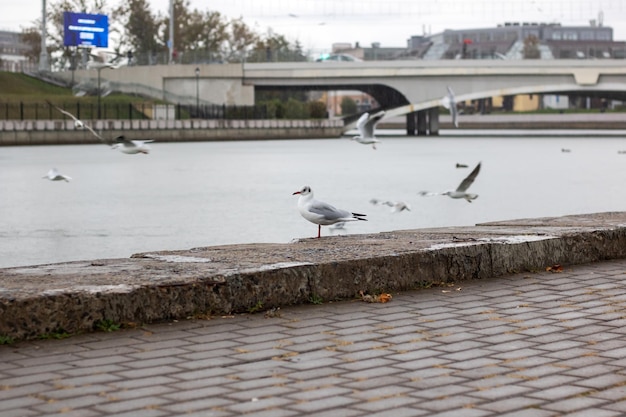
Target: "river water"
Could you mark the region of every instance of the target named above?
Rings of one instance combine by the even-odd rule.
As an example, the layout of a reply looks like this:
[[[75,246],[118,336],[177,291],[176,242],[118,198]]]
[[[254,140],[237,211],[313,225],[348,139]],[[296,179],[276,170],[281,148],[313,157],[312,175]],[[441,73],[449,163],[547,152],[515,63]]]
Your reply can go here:
[[[316,236],[317,226],[304,220],[297,211],[297,197],[291,194],[305,185],[311,186],[317,198],[344,209],[367,214],[369,221],[349,223],[341,233],[362,233],[445,226],[463,226],[489,221],[626,210],[626,160],[624,136],[596,137],[562,134],[557,137],[496,135],[468,137],[458,133],[452,136],[410,138],[386,136],[376,150],[346,139],[177,143],[154,143],[150,155],[125,155],[101,145],[18,147],[0,147],[0,267],[19,266],[77,260],[125,257],[138,252],[255,242],[289,242],[295,239]],[[480,195],[472,204],[443,196],[419,197],[420,190],[443,191],[455,188],[479,161],[483,168],[470,190]],[[407,202],[412,211],[393,213],[386,207],[369,204],[372,198]],[[41,178],[52,166],[73,178],[71,182],[52,182]],[[322,236],[339,233],[323,227]],[[467,164],[469,168],[456,168],[457,163]]]

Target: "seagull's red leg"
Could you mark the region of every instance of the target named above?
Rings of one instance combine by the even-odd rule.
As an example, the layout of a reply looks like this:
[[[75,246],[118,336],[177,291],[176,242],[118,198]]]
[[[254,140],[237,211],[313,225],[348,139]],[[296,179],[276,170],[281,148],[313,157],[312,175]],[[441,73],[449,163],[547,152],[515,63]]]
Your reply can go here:
[[[318,238],[322,237],[321,236],[321,225],[318,225]]]

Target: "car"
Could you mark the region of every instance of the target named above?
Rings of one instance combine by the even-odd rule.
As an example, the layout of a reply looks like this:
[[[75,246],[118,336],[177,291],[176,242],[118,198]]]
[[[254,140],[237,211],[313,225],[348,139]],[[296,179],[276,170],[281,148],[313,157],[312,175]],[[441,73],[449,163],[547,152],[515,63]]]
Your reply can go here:
[[[364,61],[360,59],[348,54],[325,54],[316,59],[316,62],[361,62]]]

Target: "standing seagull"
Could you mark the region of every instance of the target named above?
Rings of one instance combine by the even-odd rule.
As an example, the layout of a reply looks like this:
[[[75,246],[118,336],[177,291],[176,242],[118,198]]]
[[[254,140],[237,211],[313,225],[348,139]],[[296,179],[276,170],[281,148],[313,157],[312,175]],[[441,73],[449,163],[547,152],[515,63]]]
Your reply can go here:
[[[46,175],[41,178],[45,179],[49,179],[51,181],[64,181],[69,182],[72,178],[66,175],[61,174],[56,168],[51,168]]]
[[[448,94],[442,99],[442,104],[446,109],[450,110],[451,115],[452,117],[452,121],[455,127],[458,128],[458,114],[456,102],[455,95],[452,89],[447,85]]]
[[[461,183],[455,191],[448,191],[441,193],[433,193],[425,191],[421,191],[419,194],[423,196],[446,195],[457,200],[462,198],[471,203],[475,199],[479,196],[479,195],[465,192],[471,185],[474,181],[480,171],[481,163],[479,163],[474,169]]]
[[[318,238],[321,238],[321,225],[330,225],[342,222],[362,220],[366,222],[365,214],[352,213],[342,209],[338,209],[326,203],[314,199],[314,194],[309,186],[304,186],[300,191],[296,191],[291,195],[299,195],[298,204],[298,209],[301,215],[307,220],[318,225]]]
[[[107,140],[99,134],[93,130],[90,126],[86,124],[71,113],[51,103],[50,101],[46,100],[48,104],[58,110],[58,111],[74,120],[74,124],[75,128],[79,128],[80,129],[85,128],[89,130],[92,134],[102,142],[108,145],[111,145],[110,141]]]
[[[374,132],[375,126],[385,115],[385,111],[381,111],[370,117],[369,113],[364,113],[358,120],[356,126],[359,131],[359,135],[353,137],[352,139],[362,144],[372,144],[373,149],[376,149],[376,143],[380,143],[380,140],[376,139]]]
[[[124,136],[120,136],[115,139],[119,142],[112,146],[112,149],[118,149],[122,152],[128,154],[135,154],[139,153],[148,154],[150,149],[150,147],[146,144],[154,141],[152,140],[147,140],[143,141],[137,140],[127,140]]]

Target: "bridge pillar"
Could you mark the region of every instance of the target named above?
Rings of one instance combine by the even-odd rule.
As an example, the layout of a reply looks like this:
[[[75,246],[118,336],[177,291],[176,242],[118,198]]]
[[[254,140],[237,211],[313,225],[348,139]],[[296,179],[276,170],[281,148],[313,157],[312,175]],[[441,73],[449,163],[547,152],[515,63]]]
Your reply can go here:
[[[439,109],[437,108],[428,109],[406,114],[406,124],[407,136],[414,136],[437,135],[439,134]]]
[[[428,110],[428,121],[429,133],[431,136],[435,135],[439,135],[439,108],[435,107]]]
[[[416,125],[416,113],[415,112],[406,114],[406,124],[407,136],[414,136],[417,134]]]
[[[428,131],[428,114],[426,110],[422,110],[417,112],[417,134],[418,136],[422,136],[427,135]]]

